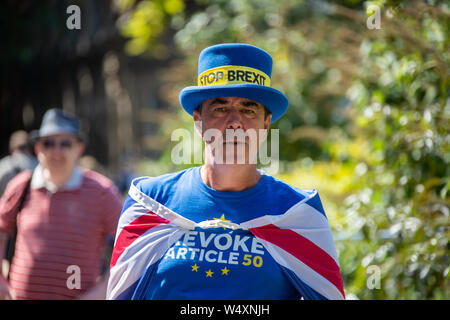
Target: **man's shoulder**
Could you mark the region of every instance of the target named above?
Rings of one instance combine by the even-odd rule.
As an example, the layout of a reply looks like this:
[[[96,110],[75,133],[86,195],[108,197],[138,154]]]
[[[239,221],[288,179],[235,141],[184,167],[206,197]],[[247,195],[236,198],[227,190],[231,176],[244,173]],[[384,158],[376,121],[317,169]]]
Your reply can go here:
[[[8,182],[4,191],[2,195],[1,196],[2,201],[10,202],[11,201],[16,201],[13,199],[18,199],[18,196],[24,192],[27,182],[31,181],[31,176],[32,174],[30,170],[26,170],[21,172],[15,176]]]
[[[105,176],[97,172],[90,170],[86,169],[82,169],[83,182],[83,187],[85,188],[89,188],[101,190],[110,190],[111,188],[115,188],[114,182],[112,180]]]
[[[8,189],[15,189],[23,187],[31,178],[32,174],[31,170],[24,170],[13,177],[8,184]]]
[[[287,196],[298,198],[300,200],[304,199],[305,197],[309,197],[318,191],[314,189],[301,189],[293,186],[287,183],[282,180],[270,175],[266,175],[266,179],[268,183],[268,187],[273,190],[277,194],[283,194]]]
[[[0,159],[0,172],[2,172],[10,170],[12,168],[11,163],[11,156],[9,155]]]
[[[272,192],[277,195],[282,203],[291,203],[290,200],[294,205],[303,200],[311,207],[321,214],[326,217],[325,211],[324,209],[317,189],[303,189],[292,186],[286,183],[279,179],[272,177],[274,179],[272,189],[277,191]]]
[[[0,178],[5,178],[9,180],[17,174],[16,170],[20,170],[19,166],[16,166],[13,158],[11,154],[0,159]]]
[[[189,168],[181,171],[164,174],[159,176],[151,177],[142,177],[136,178],[133,182],[134,186],[138,188],[142,192],[150,196],[151,196],[158,192],[171,189],[180,182],[180,180],[192,173],[193,168]]]

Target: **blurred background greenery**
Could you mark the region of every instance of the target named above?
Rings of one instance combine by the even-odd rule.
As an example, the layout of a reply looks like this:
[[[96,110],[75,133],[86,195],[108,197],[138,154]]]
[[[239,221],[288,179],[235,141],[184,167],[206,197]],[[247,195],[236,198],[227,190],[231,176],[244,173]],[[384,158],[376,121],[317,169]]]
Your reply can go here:
[[[450,7],[448,1],[392,1],[222,0],[117,0],[109,3],[112,24],[119,40],[102,53],[103,75],[99,82],[106,92],[105,110],[117,110],[110,125],[120,131],[107,134],[104,141],[89,150],[114,175],[132,158],[136,174],[155,175],[186,168],[172,164],[171,151],[175,144],[169,137],[176,128],[193,129],[192,120],[179,106],[178,95],[182,88],[196,83],[198,53],[205,47],[222,42],[250,43],[268,51],[274,59],[272,86],[284,92],[289,98],[289,109],[284,117],[271,126],[280,129],[280,169],[276,176],[297,188],[318,188],[334,234],[347,297],[358,299],[450,299],[449,277],[450,111],[449,83],[450,53],[449,49]],[[380,268],[379,286],[374,288],[368,284],[371,275],[369,267],[374,265]],[[94,112],[79,108],[76,94],[74,112],[91,119]],[[94,123],[90,127],[94,143],[100,134]],[[150,66],[144,78],[136,76],[143,66]],[[379,17],[379,29],[367,23]],[[84,13],[85,1],[71,1],[80,5]],[[118,154],[125,155],[124,162],[118,162]],[[38,120],[30,122],[29,127],[38,126]],[[28,56],[22,50],[19,56],[26,60]],[[99,105],[87,102],[89,110]],[[96,146],[108,148],[99,154]],[[80,43],[81,36],[74,41]]]

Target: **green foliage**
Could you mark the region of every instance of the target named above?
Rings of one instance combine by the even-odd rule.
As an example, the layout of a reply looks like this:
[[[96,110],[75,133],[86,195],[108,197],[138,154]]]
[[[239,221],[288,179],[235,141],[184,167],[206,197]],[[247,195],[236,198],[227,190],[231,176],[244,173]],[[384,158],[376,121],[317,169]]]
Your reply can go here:
[[[163,58],[167,53],[167,46],[162,43],[161,39],[166,28],[166,25],[171,17],[176,15],[184,10],[185,6],[183,0],[146,0],[142,1],[128,0],[120,0],[116,2],[117,9],[121,12],[125,12],[119,20],[121,34],[130,40],[126,43],[125,50],[129,55],[138,55],[146,53],[153,57]]]
[[[334,128],[323,146],[330,159],[327,163],[314,161],[309,167],[302,167],[280,177],[297,186],[315,187],[322,191],[325,206],[334,232],[347,295],[363,299],[446,299],[450,298],[449,273],[449,227],[450,143],[449,126],[450,120],[448,35],[449,31],[448,8],[428,6],[415,2],[408,8],[386,6],[383,10],[393,10],[391,20],[383,18],[383,31],[368,33],[361,43],[357,71],[346,94],[351,103],[348,117],[353,120],[347,128]],[[381,272],[380,289],[368,287],[368,268],[373,265],[378,267]]]
[[[448,8],[427,6],[416,2],[409,8],[397,10],[391,21],[386,21],[384,27],[386,31],[364,41],[361,46],[361,57],[358,76],[347,93],[352,102],[354,124],[349,137],[365,148],[350,156],[342,139],[333,139],[329,142],[332,158],[337,160],[343,154],[347,154],[348,161],[355,164],[354,188],[345,201],[346,230],[362,238],[358,241],[347,240],[339,242],[340,260],[348,291],[363,299],[448,299],[450,292],[448,283],[449,263],[449,200],[448,193],[450,170],[450,142],[449,135],[450,105],[448,79],[449,71],[448,38]],[[368,289],[365,280],[367,276],[363,270],[370,265],[377,265],[381,271],[381,289]],[[395,33],[403,36],[392,37],[391,28],[398,27]]]

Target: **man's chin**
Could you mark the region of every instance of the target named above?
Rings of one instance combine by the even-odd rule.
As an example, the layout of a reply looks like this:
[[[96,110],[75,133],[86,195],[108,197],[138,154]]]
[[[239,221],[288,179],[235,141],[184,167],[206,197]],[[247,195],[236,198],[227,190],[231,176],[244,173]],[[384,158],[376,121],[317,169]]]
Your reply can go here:
[[[66,163],[52,163],[48,165],[48,169],[53,172],[57,173],[61,173],[65,172],[69,170],[69,165]]]
[[[234,154],[227,156],[226,153],[223,157],[222,156],[223,160],[220,164],[229,165],[243,165],[256,164],[256,161],[250,161],[250,158],[248,153],[243,154],[245,155],[238,154]],[[253,158],[256,159],[256,157]]]

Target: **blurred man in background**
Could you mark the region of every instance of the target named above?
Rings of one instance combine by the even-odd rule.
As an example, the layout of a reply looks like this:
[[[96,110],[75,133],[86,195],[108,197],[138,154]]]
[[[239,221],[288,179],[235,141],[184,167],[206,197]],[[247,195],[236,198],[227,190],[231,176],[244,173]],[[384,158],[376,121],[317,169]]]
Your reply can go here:
[[[37,165],[37,161],[33,154],[30,146],[28,133],[22,130],[17,130],[11,136],[9,142],[9,155],[0,160],[0,195],[2,195],[9,181],[17,174],[25,170],[32,170]]]
[[[36,138],[35,149],[39,164],[33,172],[28,170],[17,175],[8,185],[0,202],[0,261],[5,257],[5,240],[16,232],[17,237],[8,280],[0,274],[0,298],[7,299],[101,299],[105,297],[107,275],[99,280],[106,235],[114,236],[117,222],[122,206],[122,202],[116,187],[109,179],[93,171],[82,169],[77,165],[85,147],[81,136],[78,119],[74,116],[57,109],[50,109],[46,113]]]

